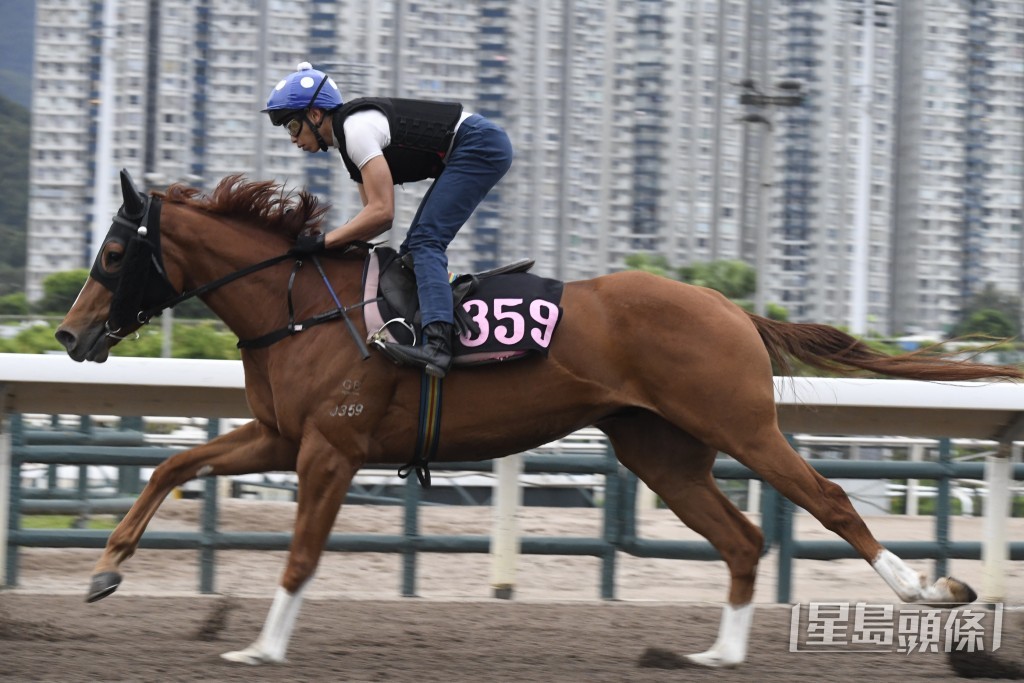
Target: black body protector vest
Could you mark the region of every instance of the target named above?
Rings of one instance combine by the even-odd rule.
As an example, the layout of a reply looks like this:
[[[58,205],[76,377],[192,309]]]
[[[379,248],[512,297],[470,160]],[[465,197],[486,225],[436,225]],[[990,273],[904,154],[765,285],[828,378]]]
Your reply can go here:
[[[348,116],[357,111],[374,107],[386,115],[390,127],[391,143],[383,149],[383,156],[388,163],[395,185],[437,177],[444,168],[444,159],[450,148],[463,107],[460,103],[392,98],[357,98],[346,103],[333,114],[333,132],[345,165],[354,181],[362,183],[361,172],[347,153],[344,131],[344,123]]]

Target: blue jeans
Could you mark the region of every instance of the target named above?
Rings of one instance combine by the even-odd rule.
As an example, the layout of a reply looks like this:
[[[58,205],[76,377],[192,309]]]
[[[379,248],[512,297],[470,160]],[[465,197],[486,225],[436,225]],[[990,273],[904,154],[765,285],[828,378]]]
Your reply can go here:
[[[460,125],[445,167],[425,194],[399,252],[412,254],[423,326],[436,322],[453,323],[453,301],[448,276],[447,247],[490,190],[511,167],[513,152],[508,136],[499,126],[475,113]]]

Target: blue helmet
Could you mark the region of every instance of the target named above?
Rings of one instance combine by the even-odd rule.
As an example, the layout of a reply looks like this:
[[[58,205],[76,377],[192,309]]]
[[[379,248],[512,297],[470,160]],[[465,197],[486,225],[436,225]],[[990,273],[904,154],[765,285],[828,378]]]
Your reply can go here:
[[[280,81],[271,92],[267,101],[267,108],[261,111],[269,114],[273,124],[278,125],[293,112],[316,107],[326,110],[331,110],[343,104],[339,90],[335,82],[324,73],[313,68],[309,62],[300,62],[297,67],[297,71],[290,74]]]

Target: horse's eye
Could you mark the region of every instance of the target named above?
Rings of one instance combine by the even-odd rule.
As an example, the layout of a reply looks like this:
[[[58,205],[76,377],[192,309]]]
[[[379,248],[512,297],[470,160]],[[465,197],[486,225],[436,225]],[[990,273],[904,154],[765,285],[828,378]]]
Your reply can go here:
[[[121,250],[109,249],[104,255],[104,268],[110,271],[113,271],[118,269],[122,263],[124,254]]]

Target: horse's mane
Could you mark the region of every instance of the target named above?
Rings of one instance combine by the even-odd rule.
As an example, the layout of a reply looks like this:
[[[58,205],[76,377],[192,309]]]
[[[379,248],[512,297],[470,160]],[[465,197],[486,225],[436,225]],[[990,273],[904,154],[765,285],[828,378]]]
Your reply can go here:
[[[203,195],[198,189],[179,183],[172,184],[161,196],[168,202],[187,205],[214,214],[248,221],[262,228],[284,234],[293,240],[302,230],[319,228],[330,206],[320,203],[318,199],[307,191],[285,191],[282,185],[269,181],[247,181],[242,174],[234,174],[223,178],[210,195]]]

